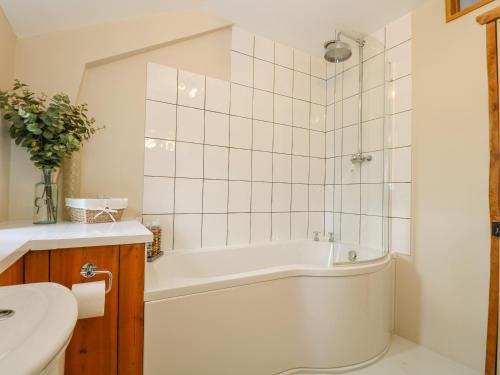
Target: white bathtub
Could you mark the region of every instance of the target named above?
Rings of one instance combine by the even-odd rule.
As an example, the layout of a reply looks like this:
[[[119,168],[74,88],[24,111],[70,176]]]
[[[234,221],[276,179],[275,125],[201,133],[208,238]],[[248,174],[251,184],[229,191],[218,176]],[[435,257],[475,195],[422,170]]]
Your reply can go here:
[[[385,256],[379,251],[339,244],[319,243],[307,241],[292,241],[269,244],[217,249],[170,252],[156,262],[147,265],[146,280],[144,375],[245,375],[304,374],[313,372],[332,373],[365,365],[381,356],[389,346],[393,320],[393,292],[394,268],[389,256]],[[356,262],[347,262],[347,252],[354,249],[359,254]]]

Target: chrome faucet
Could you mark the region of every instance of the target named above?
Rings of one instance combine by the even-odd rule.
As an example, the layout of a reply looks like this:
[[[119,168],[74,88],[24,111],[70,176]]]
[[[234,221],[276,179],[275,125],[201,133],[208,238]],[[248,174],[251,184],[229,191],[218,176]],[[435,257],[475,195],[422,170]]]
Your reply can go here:
[[[334,241],[334,233],[332,232],[328,232],[329,237],[328,241],[331,243],[335,242]]]
[[[320,231],[314,231],[313,233],[314,235],[314,239],[312,239],[316,242],[318,242],[320,240],[319,237]]]

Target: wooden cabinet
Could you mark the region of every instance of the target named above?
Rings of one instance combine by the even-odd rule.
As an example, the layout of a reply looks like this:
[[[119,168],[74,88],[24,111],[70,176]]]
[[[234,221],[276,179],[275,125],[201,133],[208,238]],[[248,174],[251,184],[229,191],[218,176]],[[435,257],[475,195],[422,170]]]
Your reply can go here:
[[[72,284],[107,280],[107,275],[97,275],[89,279],[83,278],[80,274],[80,267],[86,263],[94,263],[98,269],[111,271],[113,275],[113,288],[106,296],[104,317],[78,320],[70,343],[66,352],[65,375],[109,375],[113,374],[128,375],[142,375],[143,362],[144,286],[145,252],[144,244],[130,245],[93,247],[29,252],[21,259],[0,275],[0,286],[49,281],[61,284],[71,289]]]

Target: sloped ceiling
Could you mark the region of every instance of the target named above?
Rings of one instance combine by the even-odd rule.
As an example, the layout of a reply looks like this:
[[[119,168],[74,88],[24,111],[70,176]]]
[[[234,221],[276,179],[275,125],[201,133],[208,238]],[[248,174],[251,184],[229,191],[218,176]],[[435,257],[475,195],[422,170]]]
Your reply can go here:
[[[252,32],[304,50],[317,55],[321,54],[323,41],[333,36],[335,29],[342,29],[367,34],[377,30],[385,24],[411,11],[427,0],[0,0],[0,4],[18,36],[22,37],[118,20],[162,12],[189,10],[204,10],[225,18]]]

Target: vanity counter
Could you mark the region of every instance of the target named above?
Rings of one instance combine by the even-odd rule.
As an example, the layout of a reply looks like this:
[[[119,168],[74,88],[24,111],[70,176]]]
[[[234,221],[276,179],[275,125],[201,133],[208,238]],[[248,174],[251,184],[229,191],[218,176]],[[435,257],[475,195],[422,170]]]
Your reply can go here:
[[[37,225],[20,222],[10,222],[0,223],[0,274],[25,255],[29,251],[99,246],[122,245],[144,243],[152,241],[152,233],[139,222],[130,220],[113,223],[87,224],[65,222],[46,225]]]

